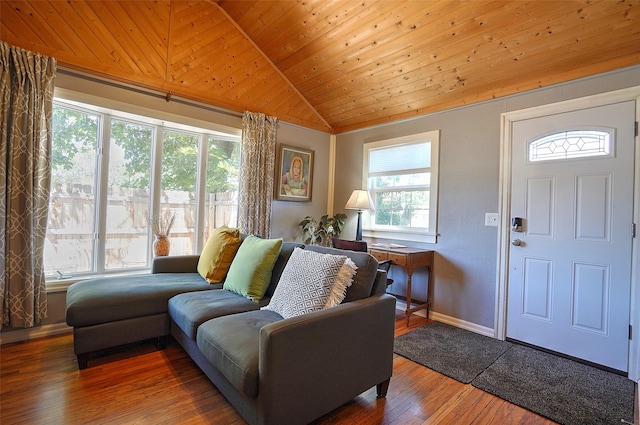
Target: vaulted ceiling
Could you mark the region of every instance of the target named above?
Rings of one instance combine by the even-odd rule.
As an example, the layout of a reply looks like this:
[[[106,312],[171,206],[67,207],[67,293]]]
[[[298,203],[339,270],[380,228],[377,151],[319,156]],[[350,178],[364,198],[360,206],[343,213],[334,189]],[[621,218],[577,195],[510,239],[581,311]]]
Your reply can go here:
[[[425,0],[421,1],[360,0],[235,1],[130,0],[126,1],[48,0],[0,0],[0,38],[10,44],[55,57],[62,66],[237,111],[250,110],[277,116],[280,120],[332,133],[337,133],[461,106],[630,66],[640,64],[640,0],[494,1]]]

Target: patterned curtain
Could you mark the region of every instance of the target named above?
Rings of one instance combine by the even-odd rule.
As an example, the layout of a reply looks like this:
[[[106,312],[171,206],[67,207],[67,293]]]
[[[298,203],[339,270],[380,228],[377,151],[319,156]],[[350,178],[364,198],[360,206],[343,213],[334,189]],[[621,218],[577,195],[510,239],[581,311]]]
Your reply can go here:
[[[276,149],[276,135],[277,117],[267,117],[261,113],[245,112],[242,119],[243,125],[241,151],[241,162],[239,206],[239,227],[242,232],[270,238],[271,222],[271,214],[274,185],[274,173]]]
[[[32,327],[47,316],[46,291],[43,264],[43,254],[46,231],[51,170],[52,114],[52,105],[56,64],[55,59],[31,52],[0,42],[0,260],[0,304],[2,321],[0,326],[23,327]]]

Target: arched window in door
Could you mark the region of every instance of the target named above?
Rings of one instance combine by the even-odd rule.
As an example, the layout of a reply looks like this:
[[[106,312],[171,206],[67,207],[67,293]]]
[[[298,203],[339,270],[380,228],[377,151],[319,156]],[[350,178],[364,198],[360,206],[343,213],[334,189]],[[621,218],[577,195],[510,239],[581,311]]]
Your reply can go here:
[[[531,141],[528,144],[528,162],[535,162],[568,159],[572,159],[599,156],[612,156],[613,152],[612,145],[612,136],[611,131],[591,129],[593,130],[572,130],[553,133]]]

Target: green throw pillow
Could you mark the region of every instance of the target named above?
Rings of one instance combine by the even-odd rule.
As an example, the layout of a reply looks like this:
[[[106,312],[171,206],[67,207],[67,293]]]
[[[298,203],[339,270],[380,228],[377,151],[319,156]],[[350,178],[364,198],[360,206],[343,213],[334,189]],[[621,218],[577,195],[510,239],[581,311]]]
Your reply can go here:
[[[241,244],[232,262],[223,287],[225,289],[239,294],[251,299],[256,302],[260,301],[264,295],[270,283],[273,268],[280,253],[282,245],[282,239],[262,239],[256,236],[250,235]]]

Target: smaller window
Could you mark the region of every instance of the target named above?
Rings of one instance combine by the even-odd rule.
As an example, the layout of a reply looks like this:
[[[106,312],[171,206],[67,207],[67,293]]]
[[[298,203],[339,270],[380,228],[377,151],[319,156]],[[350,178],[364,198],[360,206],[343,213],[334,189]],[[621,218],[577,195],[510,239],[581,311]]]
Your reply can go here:
[[[365,215],[365,235],[373,237],[436,243],[438,155],[439,131],[430,132],[364,144],[364,179],[373,199],[375,209]]]
[[[529,142],[528,159],[531,162],[581,158],[599,156],[610,156],[612,152],[609,132],[597,130],[572,130],[551,134]]]

